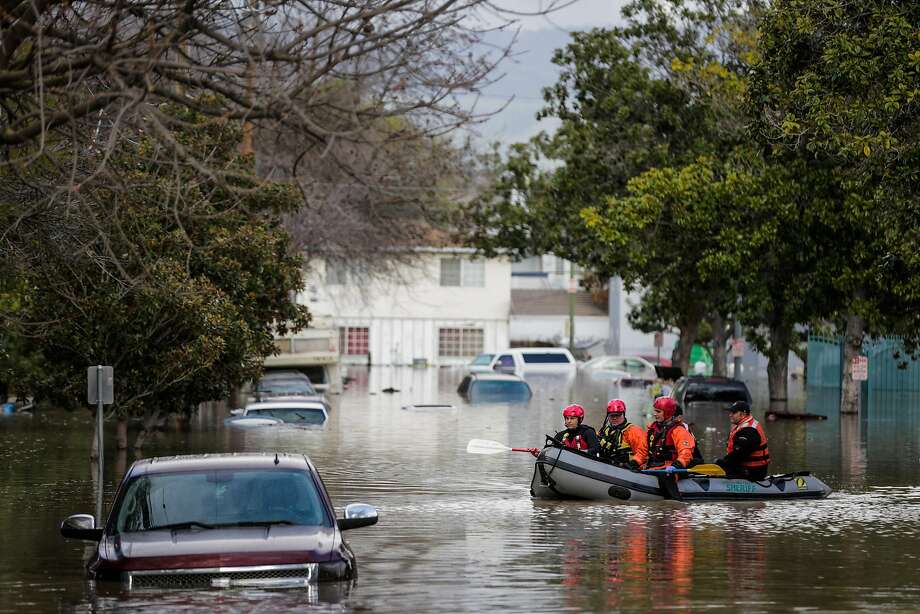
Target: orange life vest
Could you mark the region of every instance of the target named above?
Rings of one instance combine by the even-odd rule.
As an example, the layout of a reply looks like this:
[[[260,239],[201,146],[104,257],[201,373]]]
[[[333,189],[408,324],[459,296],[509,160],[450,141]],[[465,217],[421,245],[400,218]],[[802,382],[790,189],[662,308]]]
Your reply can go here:
[[[769,453],[766,436],[762,425],[750,415],[732,427],[728,438],[727,451],[730,454],[734,448],[734,438],[741,429],[750,427],[756,429],[761,441],[760,446],[753,451],[745,460],[741,462],[741,466],[748,468],[762,467],[769,464]]]

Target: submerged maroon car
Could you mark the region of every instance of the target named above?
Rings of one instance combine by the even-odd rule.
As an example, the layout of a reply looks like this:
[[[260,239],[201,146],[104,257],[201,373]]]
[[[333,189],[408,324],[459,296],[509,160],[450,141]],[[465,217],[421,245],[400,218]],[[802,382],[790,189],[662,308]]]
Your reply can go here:
[[[90,579],[119,581],[128,588],[155,587],[189,588],[247,586],[274,587],[303,586],[326,580],[349,580],[356,577],[355,557],[342,536],[342,531],[377,523],[377,509],[365,504],[346,505],[343,519],[335,519],[334,507],[313,464],[304,455],[251,453],[167,457],[137,460],[124,476],[105,527],[97,529],[93,516],[79,513],[66,519],[60,527],[63,537],[98,541],[98,547],[86,566]]]

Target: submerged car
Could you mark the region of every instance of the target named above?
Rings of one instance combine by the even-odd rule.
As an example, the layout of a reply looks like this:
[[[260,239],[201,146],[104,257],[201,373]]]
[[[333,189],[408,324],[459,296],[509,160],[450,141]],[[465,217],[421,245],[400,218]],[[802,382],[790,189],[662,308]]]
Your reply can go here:
[[[498,373],[511,374],[519,376],[546,374],[562,374],[574,376],[576,372],[576,362],[569,349],[557,347],[526,347],[509,349],[494,356],[490,364],[491,370]]]
[[[491,364],[495,354],[491,353],[479,353],[466,367],[467,373],[487,373],[492,371],[492,367]]]
[[[279,397],[266,401],[262,401],[248,404],[244,409],[231,411],[232,417],[225,422],[228,426],[241,427],[264,426],[287,424],[305,426],[322,424],[327,420],[330,407],[325,400],[313,397]]]
[[[96,527],[94,516],[79,513],[64,520],[59,531],[64,537],[98,542],[86,568],[89,579],[120,582],[126,588],[304,587],[318,581],[355,579],[356,561],[341,532],[375,524],[378,518],[376,509],[366,504],[347,504],[342,518],[336,519],[334,507],[313,463],[301,454],[249,453],[167,457],[138,460],[130,467],[119,486],[111,513],[104,525]]]
[[[458,388],[458,393],[471,403],[526,403],[532,398],[532,391],[528,383],[521,377],[507,374],[487,373],[476,373],[464,377]]]
[[[744,382],[726,377],[712,376],[686,376],[677,380],[673,388],[671,395],[679,404],[685,407],[691,404],[707,404],[725,407],[736,401],[744,401],[750,404],[752,400],[749,390]]]
[[[657,378],[655,366],[644,358],[637,356],[599,356],[584,363],[579,369],[582,374],[592,379],[616,382],[641,384],[650,383]]]

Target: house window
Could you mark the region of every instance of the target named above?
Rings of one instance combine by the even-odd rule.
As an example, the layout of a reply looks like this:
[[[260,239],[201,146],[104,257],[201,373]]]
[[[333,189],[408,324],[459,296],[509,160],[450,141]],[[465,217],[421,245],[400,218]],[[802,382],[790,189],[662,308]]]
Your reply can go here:
[[[463,357],[471,357],[483,352],[484,342],[484,333],[483,329],[473,328],[439,328],[439,347],[438,352],[439,356],[450,357],[450,356]]]
[[[472,261],[453,258],[442,258],[440,261],[440,286],[484,287],[485,274],[484,261],[480,260]]]
[[[461,286],[461,260],[455,259],[442,258],[440,261],[440,286]]]
[[[343,354],[348,355],[368,355],[369,351],[369,329],[366,327],[340,327],[340,347]]]
[[[476,261],[462,261],[462,285],[466,287],[484,287],[485,272],[484,269],[484,261],[480,260]]]

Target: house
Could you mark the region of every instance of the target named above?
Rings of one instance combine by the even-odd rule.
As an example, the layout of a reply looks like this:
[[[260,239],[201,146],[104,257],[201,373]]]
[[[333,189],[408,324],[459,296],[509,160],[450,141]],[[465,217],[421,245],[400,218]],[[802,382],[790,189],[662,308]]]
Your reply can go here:
[[[412,263],[401,265],[395,275],[379,278],[363,274],[361,270],[330,261],[315,263],[307,277],[307,290],[297,299],[310,308],[316,327],[333,327],[339,330],[339,349],[342,364],[407,365],[448,365],[465,363],[478,353],[503,349],[509,345],[508,327],[511,296],[511,263],[505,258],[476,258],[473,249],[454,247],[425,247],[415,249],[416,257]]]
[[[528,258],[512,264],[510,331],[511,345],[532,345],[542,343],[568,346],[570,337],[570,321],[574,321],[574,346],[590,355],[615,354],[655,356],[658,352],[654,333],[644,333],[629,326],[626,316],[633,306],[640,302],[641,293],[623,291],[617,278],[599,302],[590,292],[582,289],[583,271],[576,265],[551,253]],[[667,332],[661,336],[661,355],[668,357],[677,340],[677,335]],[[615,339],[609,343],[612,320]],[[611,295],[614,314],[610,317]]]

